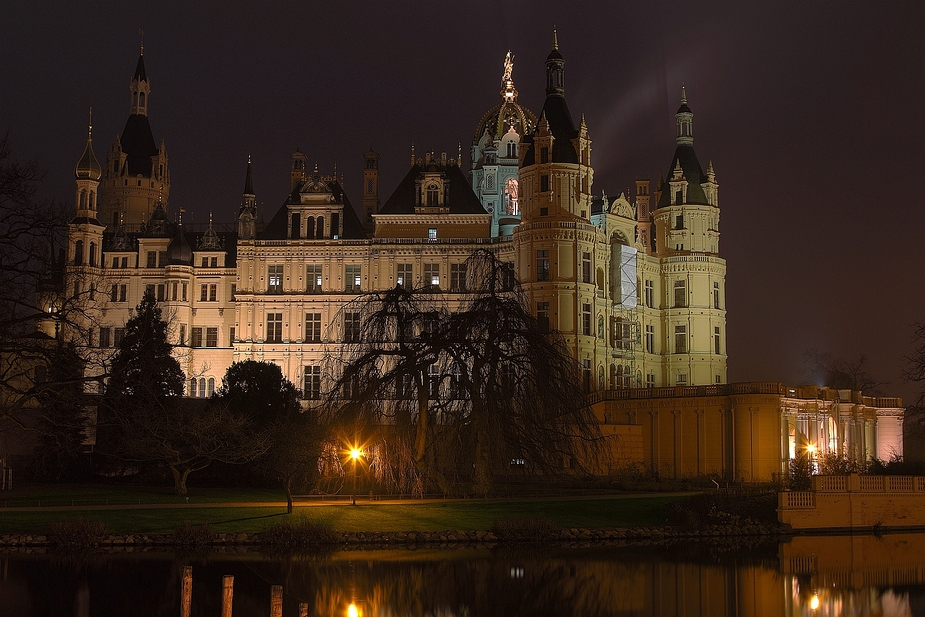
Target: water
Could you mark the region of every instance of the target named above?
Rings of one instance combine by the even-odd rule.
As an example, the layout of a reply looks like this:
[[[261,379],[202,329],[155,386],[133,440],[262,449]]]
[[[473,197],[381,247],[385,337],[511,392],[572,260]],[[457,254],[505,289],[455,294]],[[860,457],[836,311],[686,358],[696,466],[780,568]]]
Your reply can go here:
[[[810,616],[823,617],[905,617],[925,614],[925,534],[889,534],[882,536],[831,536],[795,539],[785,543],[728,549],[712,544],[687,543],[668,546],[539,547],[337,551],[328,554],[281,559],[254,553],[218,553],[188,558],[162,552],[76,555],[0,553],[0,616],[180,616],[182,567],[192,566],[192,617],[222,615],[222,575],[234,575],[234,617],[269,616],[271,585],[283,587],[283,617],[298,617],[300,603],[306,603],[310,616],[347,617],[351,603],[360,617],[599,617],[603,616],[716,617]]]

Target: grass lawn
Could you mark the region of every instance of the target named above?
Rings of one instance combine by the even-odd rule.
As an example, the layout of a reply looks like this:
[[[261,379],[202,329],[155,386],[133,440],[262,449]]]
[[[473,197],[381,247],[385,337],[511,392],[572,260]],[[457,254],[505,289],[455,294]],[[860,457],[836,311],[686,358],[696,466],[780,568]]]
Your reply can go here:
[[[296,507],[294,516],[305,517],[337,530],[352,531],[436,531],[456,529],[490,529],[495,519],[548,517],[562,527],[606,527],[657,526],[666,524],[666,505],[680,498],[676,495],[654,494],[559,500],[552,498],[540,500],[467,500],[427,503],[382,504],[361,502],[355,507],[345,504]],[[170,533],[182,522],[208,523],[213,532],[256,532],[284,520],[286,516],[284,507],[183,507],[19,512],[14,510],[0,510],[0,532],[44,533],[48,522],[77,517],[106,523],[114,533]]]
[[[8,493],[0,493],[0,506],[64,506],[137,504],[192,503],[263,502],[285,500],[285,493],[280,489],[204,488],[189,488],[189,494],[185,497],[177,496],[171,487],[162,486],[158,487],[129,485],[38,484],[24,486]]]

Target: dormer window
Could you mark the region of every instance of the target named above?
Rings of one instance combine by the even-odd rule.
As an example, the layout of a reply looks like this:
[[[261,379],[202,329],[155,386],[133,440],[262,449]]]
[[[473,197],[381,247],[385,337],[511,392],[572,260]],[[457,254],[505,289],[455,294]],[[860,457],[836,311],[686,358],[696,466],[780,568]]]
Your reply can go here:
[[[434,183],[427,186],[426,191],[426,200],[425,202],[427,207],[437,207],[439,204],[439,189],[438,184]]]

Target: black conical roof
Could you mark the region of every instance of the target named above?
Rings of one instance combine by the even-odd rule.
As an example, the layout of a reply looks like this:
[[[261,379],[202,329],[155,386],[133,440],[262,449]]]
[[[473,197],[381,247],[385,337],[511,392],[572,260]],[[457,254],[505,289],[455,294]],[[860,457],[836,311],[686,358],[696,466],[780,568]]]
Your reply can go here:
[[[244,192],[245,195],[254,195],[252,176],[252,171],[250,158],[249,156],[247,166],[245,183]]]
[[[147,81],[144,63],[143,58],[143,54],[140,54],[138,60],[133,78],[134,80],[143,81]]]

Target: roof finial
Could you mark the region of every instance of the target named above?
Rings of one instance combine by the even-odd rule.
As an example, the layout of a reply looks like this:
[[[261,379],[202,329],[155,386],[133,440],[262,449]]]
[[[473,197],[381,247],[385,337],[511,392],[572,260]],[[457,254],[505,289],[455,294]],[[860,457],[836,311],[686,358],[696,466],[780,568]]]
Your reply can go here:
[[[413,143],[412,141],[411,148],[411,166],[415,165],[415,148]]]
[[[552,47],[553,50],[558,50],[557,31],[556,27],[554,26],[553,42]]]
[[[92,138],[92,106],[90,106],[89,109],[88,135],[88,141],[93,139]]]
[[[210,229],[212,227],[213,215],[212,211],[210,211],[209,216],[209,225]]]
[[[687,104],[686,91],[685,85],[682,82],[682,90],[681,103],[683,104]]]
[[[140,41],[140,55],[143,56],[144,48],[144,33],[142,29],[139,29]]]
[[[458,142],[458,151],[457,162],[457,166],[461,166],[462,159],[461,148],[461,142]]]
[[[251,156],[252,155],[248,154],[248,161],[247,161],[249,165],[251,162]]]

